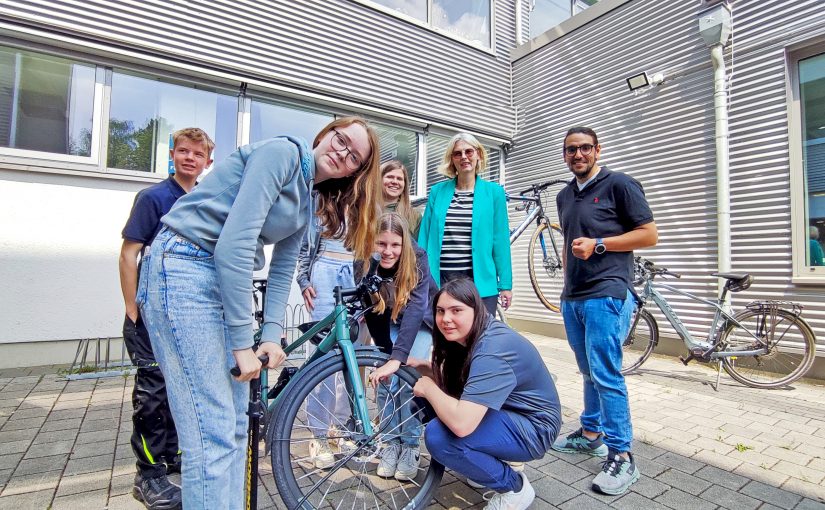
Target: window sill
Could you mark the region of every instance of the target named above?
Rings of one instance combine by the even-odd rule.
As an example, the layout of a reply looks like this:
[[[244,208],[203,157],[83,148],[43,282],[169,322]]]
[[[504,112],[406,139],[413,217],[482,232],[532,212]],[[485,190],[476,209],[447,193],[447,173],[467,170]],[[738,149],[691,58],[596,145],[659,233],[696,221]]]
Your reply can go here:
[[[0,173],[8,171],[15,172],[44,174],[114,180],[133,182],[154,183],[166,179],[165,175],[114,169],[109,169],[105,172],[100,170],[96,165],[88,164],[70,163],[58,161],[19,162],[16,158],[0,155]]]
[[[793,284],[804,285],[820,285],[825,286],[825,274],[810,274],[812,275],[798,276],[793,276],[791,280]]]

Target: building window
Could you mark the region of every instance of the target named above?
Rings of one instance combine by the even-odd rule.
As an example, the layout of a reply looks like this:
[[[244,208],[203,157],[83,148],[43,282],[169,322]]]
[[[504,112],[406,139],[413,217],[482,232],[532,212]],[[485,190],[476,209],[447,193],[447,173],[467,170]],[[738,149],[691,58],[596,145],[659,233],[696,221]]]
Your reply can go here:
[[[0,46],[0,147],[69,155],[89,157],[92,151],[91,143],[92,139],[95,85],[95,66],[68,59]]]
[[[207,132],[217,145],[212,159],[219,161],[236,149],[237,99],[235,95],[202,89],[192,85],[182,85],[166,82],[154,77],[115,70],[112,75],[107,160],[108,167],[135,171],[166,174],[169,168],[170,134],[177,130],[188,127],[198,127]]]
[[[416,195],[417,176],[418,146],[418,135],[415,131],[393,127],[372,123],[379,136],[380,148],[380,161],[383,163],[392,160],[398,160],[406,167],[410,184],[410,195]]]
[[[548,30],[560,24],[571,17],[598,3],[599,0],[534,0],[530,16],[530,37],[534,38]]]
[[[794,281],[801,283],[825,283],[825,261],[823,255],[825,248],[825,43],[790,53],[789,67],[791,71],[790,90],[790,151]]]
[[[405,16],[419,21],[429,26],[443,31],[486,48],[490,48],[492,44],[492,0],[360,0],[366,3],[373,3],[393,10]]]
[[[306,139],[311,146],[317,133],[334,118],[332,114],[324,114],[257,99],[253,99],[251,103],[250,136],[249,143],[257,142],[274,136],[285,135],[297,136]]]

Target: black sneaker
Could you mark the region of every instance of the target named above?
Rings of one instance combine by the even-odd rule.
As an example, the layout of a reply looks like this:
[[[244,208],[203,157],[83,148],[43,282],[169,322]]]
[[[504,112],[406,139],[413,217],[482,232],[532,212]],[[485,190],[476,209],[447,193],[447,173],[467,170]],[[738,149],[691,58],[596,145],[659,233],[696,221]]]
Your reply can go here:
[[[152,510],[177,510],[182,509],[181,489],[169,481],[166,475],[160,475],[156,477],[149,478],[145,478],[139,473],[135,475],[134,485],[132,493],[135,498],[144,504],[147,509]]]

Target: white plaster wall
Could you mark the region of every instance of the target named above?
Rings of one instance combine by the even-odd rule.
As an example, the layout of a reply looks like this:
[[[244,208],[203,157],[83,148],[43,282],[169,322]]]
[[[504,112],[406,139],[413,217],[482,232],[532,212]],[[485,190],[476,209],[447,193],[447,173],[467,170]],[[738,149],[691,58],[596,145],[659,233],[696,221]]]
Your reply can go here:
[[[119,284],[118,259],[121,241],[120,233],[131,209],[135,193],[149,184],[95,178],[2,172],[0,176],[0,367],[27,366],[71,362],[79,338],[120,337],[123,317],[123,307]],[[289,303],[301,303],[300,294],[294,281]]]

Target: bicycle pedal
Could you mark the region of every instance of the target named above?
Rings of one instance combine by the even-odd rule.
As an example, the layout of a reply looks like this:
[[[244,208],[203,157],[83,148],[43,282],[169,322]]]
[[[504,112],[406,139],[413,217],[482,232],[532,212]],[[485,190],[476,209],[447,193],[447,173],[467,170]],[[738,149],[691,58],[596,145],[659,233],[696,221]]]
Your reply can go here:
[[[679,359],[686,367],[692,360],[696,359],[695,358],[692,354],[687,357],[679,356],[678,360]]]

